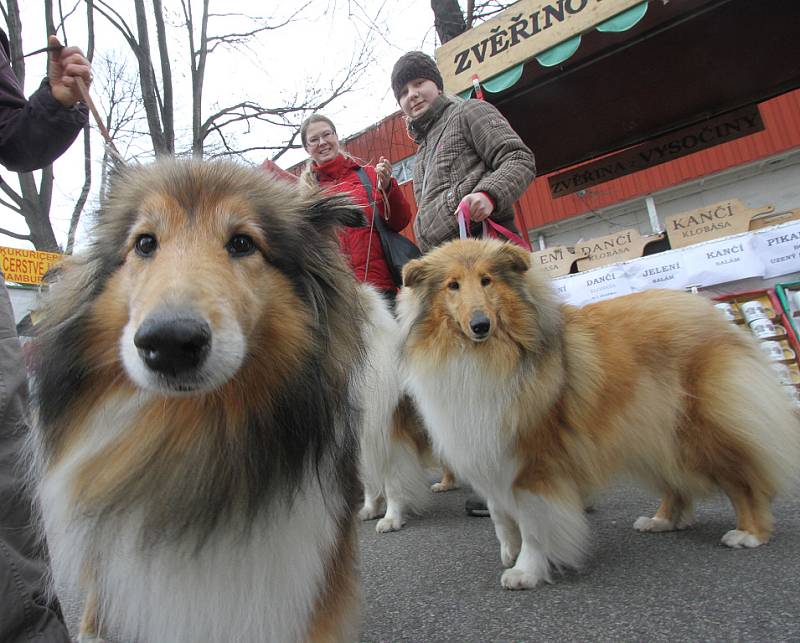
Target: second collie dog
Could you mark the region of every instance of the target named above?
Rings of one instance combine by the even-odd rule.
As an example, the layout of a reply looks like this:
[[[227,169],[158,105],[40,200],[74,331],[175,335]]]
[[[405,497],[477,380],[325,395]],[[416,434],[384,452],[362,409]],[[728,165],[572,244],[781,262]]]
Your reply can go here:
[[[94,640],[105,632],[119,640],[151,643],[345,641],[357,639],[360,603],[355,562],[355,513],[359,496],[357,434],[360,423],[357,383],[363,368],[365,315],[355,281],[341,258],[333,227],[360,222],[360,211],[342,198],[304,193],[266,178],[260,171],[230,164],[169,161],[128,169],[115,179],[86,253],[66,259],[44,305],[34,389],[37,406],[39,490],[57,589],[86,597],[79,640]]]
[[[577,308],[561,303],[544,277],[530,269],[530,254],[515,246],[492,240],[453,241],[406,265],[398,312],[406,337],[405,354],[412,390],[437,447],[454,470],[487,499],[506,569],[500,581],[508,589],[531,588],[550,577],[551,567],[578,566],[587,548],[589,529],[582,501],[617,473],[633,474],[663,495],[655,516],[636,519],[634,528],[648,533],[684,528],[692,521],[692,498],[719,488],[729,497],[736,514],[736,526],[721,538],[728,547],[756,547],[768,541],[774,528],[769,502],[794,478],[798,463],[800,422],[753,338],[728,322],[702,297],[674,291],[648,291]]]

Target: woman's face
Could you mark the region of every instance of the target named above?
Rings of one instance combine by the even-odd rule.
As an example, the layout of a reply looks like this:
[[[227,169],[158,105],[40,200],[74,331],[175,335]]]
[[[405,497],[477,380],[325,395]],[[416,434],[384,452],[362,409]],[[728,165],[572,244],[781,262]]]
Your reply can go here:
[[[306,130],[306,144],[305,149],[315,163],[321,164],[331,160],[339,154],[340,148],[338,137],[329,124],[323,121],[316,121],[309,124]]]
[[[411,119],[417,118],[426,112],[430,107],[433,101],[438,97],[441,92],[435,82],[428,79],[419,78],[410,81],[401,89],[398,100],[401,109],[405,115]]]

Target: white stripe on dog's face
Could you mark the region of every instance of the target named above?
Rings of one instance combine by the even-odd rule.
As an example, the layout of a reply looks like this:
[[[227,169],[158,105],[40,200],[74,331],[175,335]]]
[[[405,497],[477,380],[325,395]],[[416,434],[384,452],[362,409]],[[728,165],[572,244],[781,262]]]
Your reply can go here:
[[[144,204],[129,234],[127,253],[116,284],[128,318],[118,341],[124,369],[133,382],[141,388],[169,395],[206,392],[219,388],[235,377],[255,344],[264,344],[260,326],[269,310],[268,303],[278,296],[276,289],[281,289],[263,255],[266,242],[256,215],[246,202],[234,198],[201,200],[190,208],[170,198],[157,195]]]
[[[153,350],[137,345],[135,341],[142,328],[153,316],[144,320],[139,324],[129,319],[120,340],[120,352],[124,367],[130,378],[141,388],[171,395],[185,393],[205,392],[218,388],[234,377],[241,366],[247,350],[247,342],[236,319],[224,309],[213,324],[201,314],[191,310],[175,307],[158,309],[164,326],[170,326],[169,315],[174,315],[173,326],[191,314],[206,324],[208,329],[207,345],[201,356],[183,368],[174,368],[174,359],[163,368],[152,358]],[[162,345],[179,343],[180,338],[166,336],[160,340]],[[173,350],[186,353],[179,345]]]

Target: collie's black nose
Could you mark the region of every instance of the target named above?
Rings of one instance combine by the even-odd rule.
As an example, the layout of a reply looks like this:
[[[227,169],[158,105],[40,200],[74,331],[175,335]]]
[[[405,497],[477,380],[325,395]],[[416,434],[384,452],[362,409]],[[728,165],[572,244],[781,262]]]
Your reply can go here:
[[[491,325],[490,321],[486,315],[482,312],[475,312],[470,321],[470,328],[476,337],[483,337],[487,335],[490,329]]]
[[[211,336],[211,329],[205,320],[194,315],[161,314],[148,317],[141,325],[134,336],[134,343],[146,365],[154,371],[172,376],[178,375],[198,368],[204,361],[209,351]]]

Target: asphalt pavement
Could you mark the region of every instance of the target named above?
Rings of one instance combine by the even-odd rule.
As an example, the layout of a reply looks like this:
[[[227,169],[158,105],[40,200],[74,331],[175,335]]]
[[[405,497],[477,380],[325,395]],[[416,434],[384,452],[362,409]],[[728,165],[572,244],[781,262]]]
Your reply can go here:
[[[588,515],[593,534],[591,552],[583,569],[554,575],[554,582],[527,591],[511,591],[501,588],[499,550],[490,518],[468,517],[463,510],[467,490],[431,495],[431,505],[421,516],[411,517],[403,531],[377,535],[374,520],[359,525],[364,611],[363,642],[415,641],[421,643],[503,641],[800,641],[800,491],[773,504],[777,526],[771,543],[753,550],[732,550],[720,544],[721,535],[734,527],[734,514],[726,498],[719,495],[696,504],[695,525],[686,531],[644,535],[631,528],[636,517],[654,514],[658,498],[624,483],[595,498],[595,511]]]

